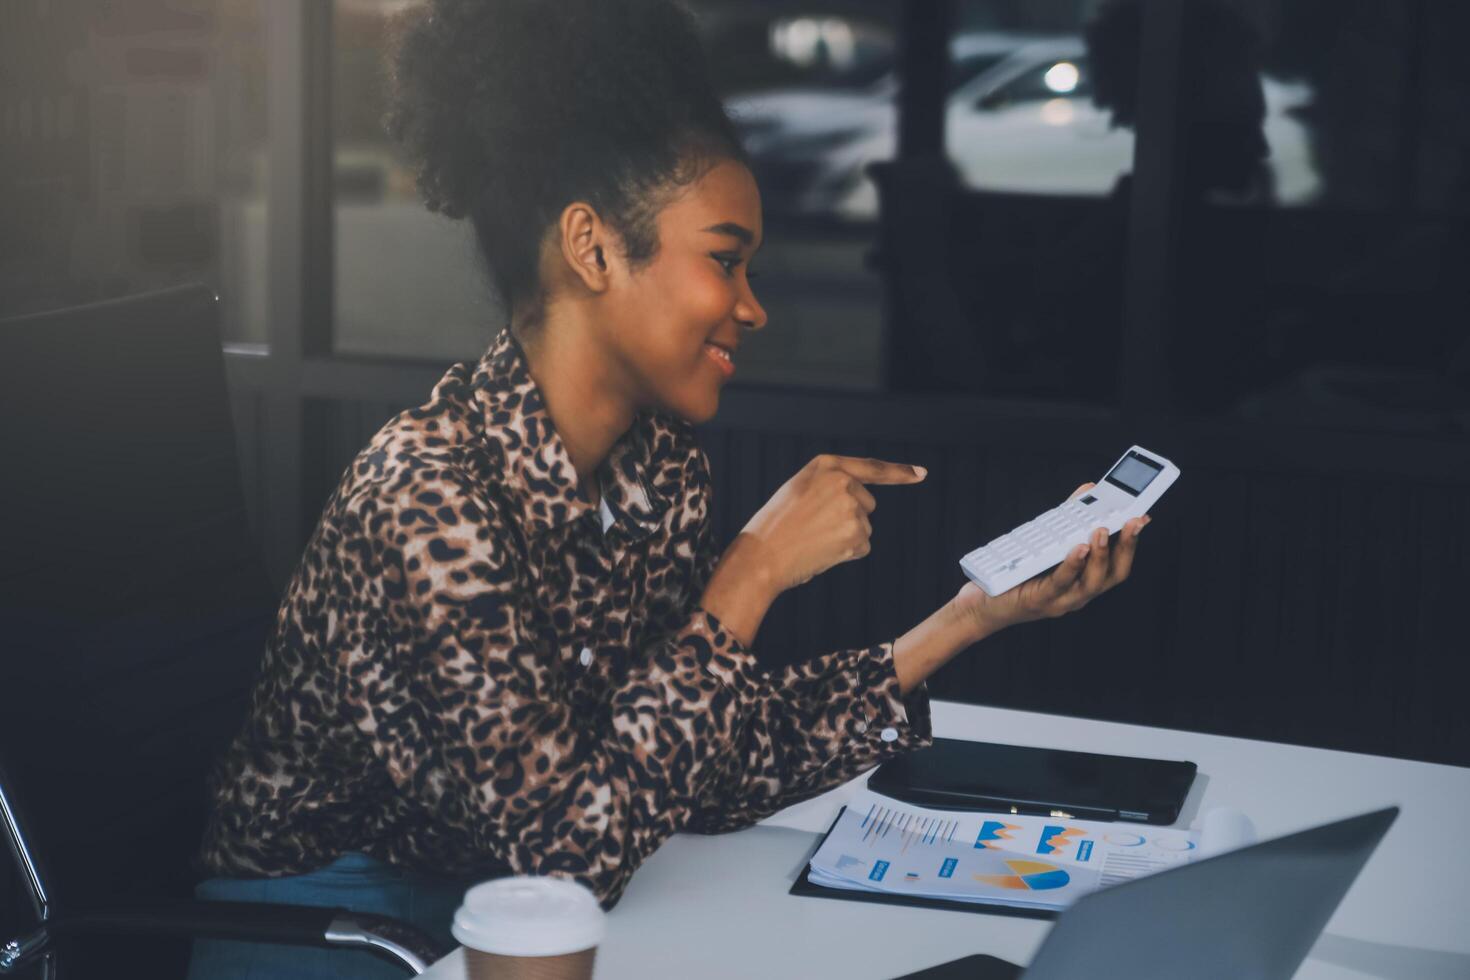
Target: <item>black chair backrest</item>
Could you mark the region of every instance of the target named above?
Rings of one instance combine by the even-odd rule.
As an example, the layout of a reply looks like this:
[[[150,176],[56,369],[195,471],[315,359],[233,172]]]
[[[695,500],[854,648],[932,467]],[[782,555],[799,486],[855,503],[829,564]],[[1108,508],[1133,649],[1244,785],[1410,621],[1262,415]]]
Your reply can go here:
[[[189,862],[203,827],[203,773],[239,725],[274,605],[247,525],[217,321],[217,297],[204,287],[186,288],[0,322],[0,757],[60,911],[154,898],[188,897],[195,876]],[[1,889],[0,926],[16,926],[27,905]]]

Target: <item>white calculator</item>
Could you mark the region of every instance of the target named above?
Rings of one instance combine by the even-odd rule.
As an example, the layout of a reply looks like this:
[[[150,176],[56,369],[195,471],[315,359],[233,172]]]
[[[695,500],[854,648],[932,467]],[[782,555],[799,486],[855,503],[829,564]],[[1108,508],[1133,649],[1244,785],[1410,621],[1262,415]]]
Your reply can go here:
[[[1177,478],[1181,470],[1168,460],[1137,445],[1131,447],[1091,490],[1052,509],[964,556],[959,563],[967,576],[988,594],[995,597],[1061,562],[1072,548],[1088,541],[1097,527],[1106,527],[1110,535],[1119,531],[1127,520],[1144,515]]]

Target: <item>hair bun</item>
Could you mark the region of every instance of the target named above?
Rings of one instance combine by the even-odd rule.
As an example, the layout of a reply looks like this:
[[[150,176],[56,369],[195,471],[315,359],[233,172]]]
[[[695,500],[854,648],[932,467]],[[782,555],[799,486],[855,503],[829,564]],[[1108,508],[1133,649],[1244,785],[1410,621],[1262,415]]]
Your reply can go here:
[[[404,13],[397,25],[391,96],[385,126],[416,160],[418,188],[428,208],[452,217],[471,216],[501,291],[514,301],[534,286],[541,233],[568,202],[587,199],[623,234],[631,255],[638,252],[640,208],[652,187],[680,178],[691,149],[745,159],[739,140],[711,84],[694,16],[672,0],[438,0]]]
[[[454,217],[464,216],[485,193],[520,193],[565,169],[572,158],[603,158],[617,147],[667,139],[691,120],[690,94],[710,89],[702,50],[691,13],[667,0],[438,0],[404,15],[399,28],[392,100],[386,120],[387,129],[418,159],[418,187],[428,207]]]

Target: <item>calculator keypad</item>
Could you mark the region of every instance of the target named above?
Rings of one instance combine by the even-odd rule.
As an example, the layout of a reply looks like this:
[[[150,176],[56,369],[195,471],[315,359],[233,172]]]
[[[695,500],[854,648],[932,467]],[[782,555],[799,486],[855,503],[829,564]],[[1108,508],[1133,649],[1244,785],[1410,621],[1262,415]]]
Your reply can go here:
[[[966,561],[985,575],[991,576],[1012,571],[1029,559],[1052,558],[1056,553],[1085,541],[1090,531],[1105,524],[1111,512],[1072,500],[1042,514],[1036,518],[997,538],[966,556]]]

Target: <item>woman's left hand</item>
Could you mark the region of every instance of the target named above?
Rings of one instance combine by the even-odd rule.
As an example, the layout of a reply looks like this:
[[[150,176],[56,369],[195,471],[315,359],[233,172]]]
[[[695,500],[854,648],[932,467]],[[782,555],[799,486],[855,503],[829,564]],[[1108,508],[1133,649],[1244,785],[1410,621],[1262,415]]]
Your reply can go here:
[[[987,635],[1011,625],[1044,618],[1056,618],[1081,608],[1097,596],[1125,580],[1130,574],[1136,550],[1138,534],[1150,519],[1145,516],[1128,520],[1120,531],[1116,542],[1110,542],[1106,528],[1096,528],[1088,544],[1075,546],[1061,563],[1049,573],[1029,580],[997,597],[991,597],[973,583],[967,582],[953,600],[955,606],[975,624],[978,636]],[[1089,491],[1095,484],[1089,483],[1078,488],[1073,497]]]

